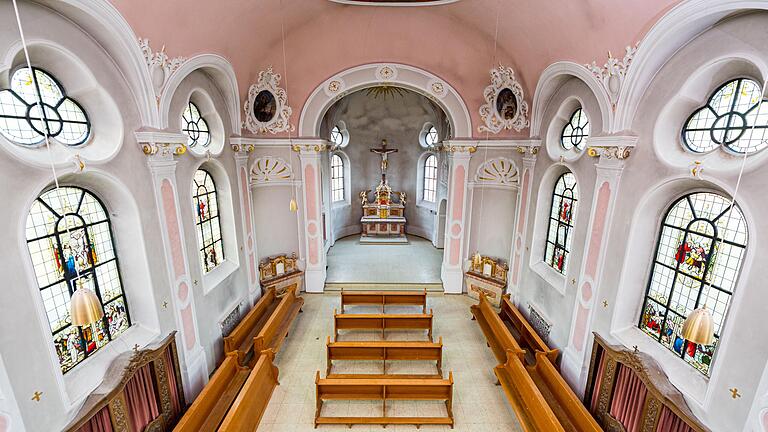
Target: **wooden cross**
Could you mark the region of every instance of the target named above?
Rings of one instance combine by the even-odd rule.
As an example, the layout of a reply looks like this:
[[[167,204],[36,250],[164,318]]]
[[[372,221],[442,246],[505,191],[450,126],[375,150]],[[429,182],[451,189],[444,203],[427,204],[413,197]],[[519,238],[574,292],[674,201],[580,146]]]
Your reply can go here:
[[[40,402],[43,392],[37,391],[35,391],[31,399],[32,400],[38,402]]]
[[[377,154],[381,156],[381,168],[382,184],[386,183],[386,172],[388,165],[388,154],[398,152],[398,149],[393,149],[387,148],[387,140],[383,139],[380,148],[371,148],[370,151]]]
[[[728,390],[732,393],[731,394],[732,398],[735,399],[740,398],[742,395],[739,393],[737,388],[732,388]]]

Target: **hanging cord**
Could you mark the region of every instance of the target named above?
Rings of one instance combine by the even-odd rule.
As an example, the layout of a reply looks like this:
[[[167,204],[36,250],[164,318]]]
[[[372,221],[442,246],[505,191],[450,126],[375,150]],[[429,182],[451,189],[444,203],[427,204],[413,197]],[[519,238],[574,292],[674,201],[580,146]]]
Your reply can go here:
[[[17,24],[21,40],[27,66],[30,72],[33,83],[34,83],[40,112],[40,118],[45,127],[44,141],[48,154],[55,187],[56,197],[59,203],[59,207],[63,210],[65,209],[61,197],[61,192],[50,143],[50,130],[47,117],[46,116],[40,89],[35,69],[32,66],[25,37],[21,23],[17,0],[12,0]],[[70,244],[72,238],[70,229],[64,213],[65,225],[65,229],[68,239],[68,245],[72,254],[75,254]],[[76,261],[74,267],[77,281],[80,279],[80,273]],[[61,258],[63,263],[63,255]]]
[[[283,67],[284,82],[286,97],[286,106],[288,103],[288,97],[289,93],[288,78],[287,61],[285,41],[284,16],[285,16],[283,2],[280,0],[281,18],[281,43]],[[294,179],[292,179],[291,192],[291,196],[290,211],[298,211],[298,207],[294,210],[294,203],[296,203],[296,192],[295,178],[296,174],[294,170]],[[293,150],[290,120],[289,119],[287,128],[289,143],[289,163],[293,168],[293,162],[292,157]]]

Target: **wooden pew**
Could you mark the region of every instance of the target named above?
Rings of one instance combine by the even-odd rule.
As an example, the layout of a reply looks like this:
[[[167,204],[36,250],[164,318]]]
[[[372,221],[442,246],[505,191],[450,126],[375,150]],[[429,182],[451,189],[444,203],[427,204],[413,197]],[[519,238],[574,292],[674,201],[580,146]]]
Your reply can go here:
[[[442,337],[436,342],[384,341],[365,341],[331,342],[329,335],[326,346],[327,356],[327,375],[331,374],[333,361],[350,360],[378,360],[383,362],[383,370],[386,375],[386,361],[415,360],[436,361],[437,374],[442,376]]]
[[[382,338],[385,338],[385,330],[396,329],[422,329],[428,331],[428,338],[431,343],[432,339],[432,334],[433,314],[431,310],[429,314],[339,314],[334,309],[334,340],[338,340],[338,330],[381,330]]]
[[[536,352],[543,352],[554,366],[556,363],[559,352],[557,349],[550,349],[537,333],[519,310],[511,301],[509,294],[507,294],[502,297],[500,316],[503,321],[509,323],[512,328],[513,334],[517,333],[518,337],[518,341],[522,348],[526,349],[529,354],[529,360],[533,360]]]
[[[237,354],[233,352],[226,355],[225,359],[173,430],[175,432],[216,432],[220,424],[246,381],[249,377],[250,369],[239,365],[237,358]]]
[[[384,314],[386,305],[418,306],[422,306],[422,312],[426,314],[426,310],[427,292],[425,287],[424,292],[416,291],[344,291],[342,288],[341,295],[341,312],[345,313],[345,306],[350,305],[366,305],[371,306],[376,305],[380,305]]]
[[[526,370],[523,358],[524,354],[523,350],[509,350],[506,362],[495,367],[494,372],[516,414],[522,428],[526,432],[565,432],[565,430]]]
[[[525,366],[531,378],[565,430],[577,432],[597,432],[603,430],[587,409],[558,372],[546,354],[542,352],[537,352],[535,366]]]
[[[224,337],[224,351],[226,354],[233,352],[237,353],[238,361],[240,365],[246,365],[249,356],[253,354],[253,338],[260,332],[264,325],[277,307],[280,301],[277,297],[274,289],[268,289],[265,293],[228,336]]]
[[[275,388],[278,384],[278,368],[273,364],[275,353],[271,350],[265,350],[260,356],[249,376],[220,426],[217,432],[256,432],[260,422]]]
[[[507,362],[507,351],[511,350],[514,352],[523,351],[499,316],[492,307],[485,295],[481,292],[479,295],[479,303],[470,307],[471,312],[483,331],[489,346],[492,350],[500,364]]]
[[[451,371],[448,379],[436,378],[421,379],[380,378],[356,378],[350,377],[321,379],[319,370],[316,374],[316,405],[315,428],[321,424],[344,424],[350,427],[355,424],[375,424],[388,425],[392,424],[435,425],[454,425],[452,409],[453,379]],[[382,417],[333,417],[321,416],[323,402],[330,400],[369,400],[382,401]],[[391,417],[387,416],[386,402],[397,400],[432,400],[445,401],[447,410],[447,417]]]
[[[265,350],[271,349],[278,353],[280,347],[288,332],[296,315],[300,312],[304,302],[303,298],[295,296],[295,290],[288,290],[285,295],[281,298],[279,304],[259,332],[253,339],[253,352],[260,353]],[[255,357],[251,362],[254,365],[257,359]]]

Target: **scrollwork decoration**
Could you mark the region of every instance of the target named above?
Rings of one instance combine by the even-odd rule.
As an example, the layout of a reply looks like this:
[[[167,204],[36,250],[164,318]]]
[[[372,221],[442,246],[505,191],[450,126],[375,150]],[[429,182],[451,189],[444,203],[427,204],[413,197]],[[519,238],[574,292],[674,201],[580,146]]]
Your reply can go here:
[[[528,118],[528,104],[525,100],[523,88],[517,80],[514,71],[509,67],[500,66],[490,71],[491,79],[491,84],[485,88],[484,93],[485,104],[480,107],[479,114],[484,124],[478,127],[479,132],[488,132],[496,134],[503,130],[513,129],[518,132],[530,125]]]
[[[295,127],[289,121],[293,109],[287,105],[287,94],[284,88],[279,87],[281,75],[274,72],[270,66],[268,69],[259,73],[259,77],[256,83],[250,86],[244,106],[245,119],[243,126],[254,134],[263,134],[268,132],[274,134],[287,131],[294,131]]]

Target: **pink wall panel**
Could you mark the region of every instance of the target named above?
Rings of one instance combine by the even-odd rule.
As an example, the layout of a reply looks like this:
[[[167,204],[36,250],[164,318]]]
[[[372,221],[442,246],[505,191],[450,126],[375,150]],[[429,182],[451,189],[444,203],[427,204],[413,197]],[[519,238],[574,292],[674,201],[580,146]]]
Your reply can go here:
[[[458,166],[455,170],[453,189],[452,217],[454,221],[461,221],[463,216],[463,208],[465,189],[465,182],[466,174],[464,166]]]
[[[610,198],[611,190],[608,182],[603,182],[598,191],[598,196],[596,204],[594,220],[591,233],[585,273],[594,280],[596,277],[598,260],[604,237],[605,225]]]
[[[192,313],[191,304],[181,310],[181,314],[182,324],[184,331],[184,337],[185,347],[187,351],[191,350],[195,346],[196,340],[194,325],[194,321]]]
[[[161,193],[165,218],[165,222],[170,244],[172,263],[175,277],[178,278],[185,274],[183,254],[178,216],[176,210],[174,189],[171,183],[168,179],[163,179],[161,186]]]

